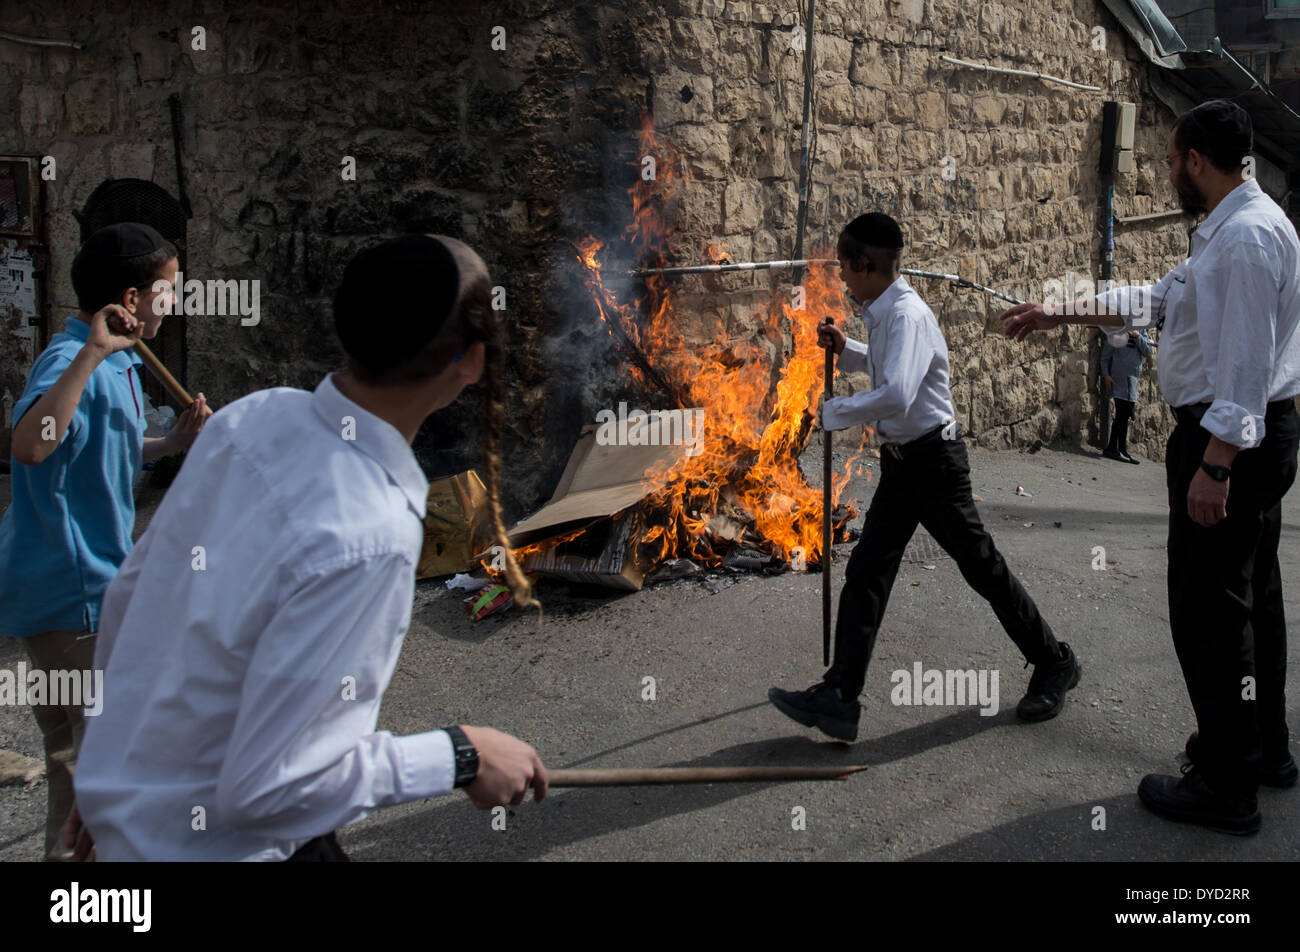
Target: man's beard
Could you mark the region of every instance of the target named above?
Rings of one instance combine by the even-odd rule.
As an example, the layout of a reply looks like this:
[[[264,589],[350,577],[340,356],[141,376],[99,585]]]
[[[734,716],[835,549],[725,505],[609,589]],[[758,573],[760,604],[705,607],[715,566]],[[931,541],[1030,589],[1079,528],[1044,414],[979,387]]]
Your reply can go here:
[[[1187,173],[1185,169],[1181,169],[1175,176],[1174,185],[1180,201],[1181,208],[1187,213],[1195,215],[1203,213],[1207,210],[1207,198]]]

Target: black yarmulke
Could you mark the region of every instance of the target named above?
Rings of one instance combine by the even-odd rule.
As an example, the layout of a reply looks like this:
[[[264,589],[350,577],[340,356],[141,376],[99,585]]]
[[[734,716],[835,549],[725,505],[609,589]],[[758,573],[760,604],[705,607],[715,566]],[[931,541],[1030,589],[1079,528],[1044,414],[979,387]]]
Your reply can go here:
[[[459,272],[455,259],[443,242],[425,235],[406,235],[386,241],[363,251],[349,261],[334,299],[334,320],[336,332],[346,354],[370,372],[383,373],[413,358],[437,335],[454,308],[459,294]]]
[[[71,276],[81,309],[93,312],[110,303],[126,288],[147,286],[157,275],[140,273],[151,254],[168,247],[173,255],[176,251],[156,229],[141,223],[118,223],[96,230],[84,243],[73,260]]]
[[[78,253],[78,257],[84,256],[88,259],[113,259],[132,258],[150,254],[163,247],[167,241],[158,231],[146,224],[129,222],[110,225],[99,230],[89,237]]]
[[[901,251],[904,245],[901,228],[895,220],[883,213],[874,212],[858,216],[843,230],[850,236],[868,246]]]
[[[1249,114],[1241,107],[1233,102],[1221,99],[1205,101],[1193,108],[1187,115],[1204,129],[1212,138],[1230,146],[1244,155],[1253,150],[1253,124]]]

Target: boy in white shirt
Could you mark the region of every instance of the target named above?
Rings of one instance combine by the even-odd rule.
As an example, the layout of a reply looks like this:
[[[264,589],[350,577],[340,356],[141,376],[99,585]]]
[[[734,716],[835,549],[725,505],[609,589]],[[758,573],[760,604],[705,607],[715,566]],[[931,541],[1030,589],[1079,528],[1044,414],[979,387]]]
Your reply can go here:
[[[479,808],[520,803],[531,785],[539,801],[546,794],[546,771],[533,748],[492,729],[464,726],[399,737],[375,729],[380,703],[394,669],[409,622],[428,483],[409,447],[423,421],[485,375],[489,418],[500,419],[499,330],[488,300],[490,281],[480,257],[455,240],[411,234],[363,251],[348,264],[335,299],[334,321],[348,367],[323,379],[313,394],[283,387],[250,394],[214,415],[150,525],[106,595],[96,665],[105,669],[103,710],[87,730],[75,787],[80,815],[101,859],[346,860],[332,832],[377,808],[465,789]],[[498,538],[504,537],[497,497],[498,455],[490,445],[487,474]],[[508,574],[518,601],[534,605],[522,574],[511,559]]]

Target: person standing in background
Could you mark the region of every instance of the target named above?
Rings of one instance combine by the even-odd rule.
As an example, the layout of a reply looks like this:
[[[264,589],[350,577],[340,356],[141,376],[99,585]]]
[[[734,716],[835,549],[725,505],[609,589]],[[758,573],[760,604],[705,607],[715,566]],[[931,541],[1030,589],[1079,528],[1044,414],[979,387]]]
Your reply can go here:
[[[1127,436],[1137,400],[1138,380],[1144,361],[1150,354],[1152,345],[1144,330],[1121,331],[1105,335],[1100,364],[1107,392],[1113,396],[1115,411],[1108,444],[1102,455],[1108,458],[1137,465],[1139,461],[1128,454]]]

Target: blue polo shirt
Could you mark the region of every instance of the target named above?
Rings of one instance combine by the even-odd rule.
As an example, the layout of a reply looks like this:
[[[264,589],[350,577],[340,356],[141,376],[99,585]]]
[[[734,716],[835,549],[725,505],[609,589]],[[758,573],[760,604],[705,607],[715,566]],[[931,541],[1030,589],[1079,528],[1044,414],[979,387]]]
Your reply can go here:
[[[0,523],[0,635],[24,637],[51,630],[98,630],[101,598],[131,548],[135,512],[133,486],[141,467],[145,423],[140,385],[135,368],[142,362],[131,350],[111,354],[93,371],[69,426],[57,449],[38,466],[27,466],[11,459],[12,502]],[[23,395],[13,408],[14,425],[65,371],[88,339],[89,325],[69,317],[65,333],[55,335],[33,365]]]

